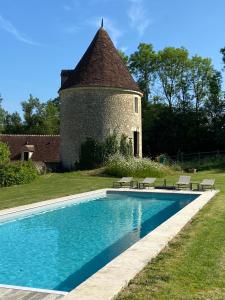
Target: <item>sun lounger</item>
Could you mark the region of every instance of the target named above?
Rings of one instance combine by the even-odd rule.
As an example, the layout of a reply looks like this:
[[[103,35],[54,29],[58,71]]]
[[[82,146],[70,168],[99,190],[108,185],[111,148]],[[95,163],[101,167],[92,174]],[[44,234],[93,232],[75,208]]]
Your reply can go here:
[[[155,185],[156,178],[145,178],[143,181],[139,182],[138,187],[140,188],[151,187]]]
[[[178,189],[183,188],[191,188],[191,176],[180,176],[178,182],[177,181],[176,185]]]
[[[199,185],[202,190],[207,189],[214,189],[215,179],[204,179]]]
[[[116,181],[113,183],[113,187],[131,187],[133,181],[133,177],[124,177],[120,179],[121,180]]]

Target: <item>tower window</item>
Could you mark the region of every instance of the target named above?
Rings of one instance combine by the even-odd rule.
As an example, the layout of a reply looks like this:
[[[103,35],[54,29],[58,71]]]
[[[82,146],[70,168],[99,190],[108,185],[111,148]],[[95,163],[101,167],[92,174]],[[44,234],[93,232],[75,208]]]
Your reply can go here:
[[[138,97],[135,97],[134,100],[134,107],[135,113],[138,113]]]

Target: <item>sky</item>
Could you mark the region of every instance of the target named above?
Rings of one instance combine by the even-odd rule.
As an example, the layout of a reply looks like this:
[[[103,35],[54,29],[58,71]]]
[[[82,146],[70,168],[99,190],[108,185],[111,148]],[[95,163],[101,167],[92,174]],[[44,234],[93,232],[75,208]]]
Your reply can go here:
[[[152,43],[156,51],[168,46],[183,47],[188,49],[191,55],[198,55],[211,58],[215,67],[221,71],[222,61],[219,48],[225,47],[225,36],[224,32],[225,24],[224,14],[225,10],[225,0],[219,0],[78,0],[0,0],[0,93],[3,99],[2,107],[11,113],[15,111],[21,112],[21,102],[28,99],[30,94],[44,102],[51,98],[55,98],[60,85],[60,70],[74,68],[90,43],[99,27],[102,16],[104,20],[104,26],[111,37],[116,47],[122,50],[128,55],[136,50],[139,42]]]

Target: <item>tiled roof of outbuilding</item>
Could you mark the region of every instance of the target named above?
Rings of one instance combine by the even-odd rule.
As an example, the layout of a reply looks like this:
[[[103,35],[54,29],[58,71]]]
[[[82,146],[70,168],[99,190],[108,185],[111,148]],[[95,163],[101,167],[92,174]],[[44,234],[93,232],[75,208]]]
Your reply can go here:
[[[83,56],[75,68],[75,69],[68,73],[68,77],[62,85],[60,90],[61,90],[73,87],[111,87],[132,90],[140,92],[140,90],[138,86],[129,72],[113,44],[107,32],[101,27],[97,32],[94,38]]]
[[[21,160],[21,151],[29,151],[24,148],[32,145],[32,150],[33,154],[32,159],[33,161],[54,162],[59,162],[60,160],[59,148],[60,144],[60,135],[14,135],[0,134],[0,142],[5,142],[9,147],[11,154],[11,160]]]

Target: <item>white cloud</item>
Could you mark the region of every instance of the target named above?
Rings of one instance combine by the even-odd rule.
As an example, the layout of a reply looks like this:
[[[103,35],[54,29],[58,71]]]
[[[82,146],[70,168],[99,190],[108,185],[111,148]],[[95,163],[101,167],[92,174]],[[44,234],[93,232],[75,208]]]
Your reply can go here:
[[[130,25],[135,28],[136,28],[140,36],[142,35],[152,22],[147,15],[143,4],[143,0],[129,0],[130,4],[130,6],[127,13],[130,20]]]
[[[39,44],[27,37],[22,33],[10,22],[4,18],[0,15],[0,28],[1,28],[15,37],[18,41],[31,45],[39,45]]]
[[[117,27],[116,27],[115,23],[108,18],[107,17],[103,17],[104,26],[103,27],[107,30],[115,45],[116,46],[118,42],[118,40],[122,35],[123,34],[121,30]],[[98,28],[100,28],[101,24],[102,17],[98,17],[100,18],[97,18],[93,21],[91,21],[91,24]]]

